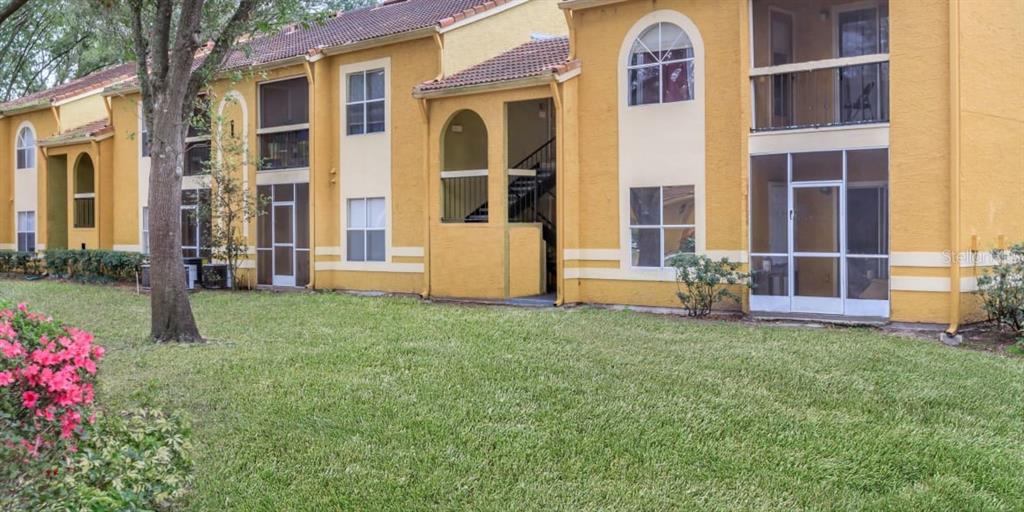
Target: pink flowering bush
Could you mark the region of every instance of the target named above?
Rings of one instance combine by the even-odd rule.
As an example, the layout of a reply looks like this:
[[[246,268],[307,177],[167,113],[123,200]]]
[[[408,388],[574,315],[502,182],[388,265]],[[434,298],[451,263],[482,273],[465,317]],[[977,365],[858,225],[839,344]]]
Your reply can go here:
[[[92,407],[97,364],[104,356],[104,348],[94,344],[91,333],[62,325],[45,315],[30,311],[23,303],[15,307],[0,303],[0,448],[6,460],[15,460],[19,457],[40,458],[74,448],[83,421],[93,421]]]

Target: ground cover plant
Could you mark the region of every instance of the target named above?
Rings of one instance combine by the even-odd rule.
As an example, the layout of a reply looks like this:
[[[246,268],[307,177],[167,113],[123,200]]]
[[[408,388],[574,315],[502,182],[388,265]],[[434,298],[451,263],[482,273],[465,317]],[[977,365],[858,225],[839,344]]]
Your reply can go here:
[[[93,333],[107,349],[96,399],[116,410],[144,407],[187,411],[192,418],[196,483],[189,510],[722,510],[1019,510],[1024,508],[1024,413],[1024,361],[861,329],[797,329],[738,322],[699,321],[593,308],[538,310],[426,303],[412,298],[362,297],[324,293],[203,292],[192,296],[198,320],[210,342],[196,345],[153,344],[148,341],[148,299],[127,289],[54,282],[0,281],[0,297],[22,300]]]

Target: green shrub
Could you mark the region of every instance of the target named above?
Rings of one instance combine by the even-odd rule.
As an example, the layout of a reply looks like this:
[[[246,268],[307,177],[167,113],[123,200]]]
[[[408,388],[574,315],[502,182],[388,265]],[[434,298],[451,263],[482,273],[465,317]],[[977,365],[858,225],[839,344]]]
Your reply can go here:
[[[0,507],[9,505],[15,508],[46,511],[69,510],[178,510],[184,508],[184,501],[192,483],[192,449],[189,423],[178,415],[167,416],[155,410],[138,410],[118,415],[100,415],[94,424],[88,427],[76,451],[66,456],[56,470],[35,478],[21,481],[15,493],[7,498],[10,504],[0,497]]]
[[[750,274],[739,271],[740,265],[725,258],[716,261],[706,256],[686,253],[673,256],[666,262],[675,269],[678,288],[677,295],[690,317],[703,317],[708,315],[716,303],[728,299],[740,302],[741,298],[731,290],[729,286],[750,286]]]
[[[0,273],[15,273],[32,274],[41,272],[41,260],[34,252],[26,252],[18,251],[4,250],[0,252]]]
[[[1007,249],[998,249],[991,252],[996,264],[987,272],[978,278],[978,293],[982,299],[982,303],[990,321],[994,322],[1001,328],[1006,328],[1019,335],[1024,336],[1024,244],[1019,244]]]
[[[89,280],[103,279],[122,280],[133,280],[136,272],[145,260],[145,256],[139,253],[129,252],[98,250],[58,250],[45,251],[45,259],[46,267],[50,274],[61,277]]]

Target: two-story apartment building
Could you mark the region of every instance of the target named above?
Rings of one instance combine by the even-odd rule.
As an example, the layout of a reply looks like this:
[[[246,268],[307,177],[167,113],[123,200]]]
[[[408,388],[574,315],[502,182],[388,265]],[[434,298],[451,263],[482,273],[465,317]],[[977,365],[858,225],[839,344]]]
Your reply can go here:
[[[979,318],[973,297],[976,276],[986,264],[977,254],[1024,238],[1024,66],[1024,4],[1016,0],[723,0],[510,0],[505,2],[405,0],[340,14],[322,26],[292,30],[252,41],[249,52],[237,52],[208,92],[212,111],[227,122],[211,133],[190,133],[183,201],[183,245],[187,255],[202,255],[204,230],[190,214],[209,192],[208,179],[193,171],[217,153],[218,138],[226,130],[247,141],[253,158],[239,169],[246,185],[268,199],[267,212],[248,228],[254,249],[247,267],[258,285],[413,292],[426,296],[676,306],[674,275],[665,260],[682,251],[743,262],[755,275],[755,287],[744,295],[743,310],[766,315],[809,315],[952,324]],[[148,162],[145,129],[131,82],[106,91],[107,124],[64,135],[65,139],[101,146],[110,134],[110,205],[97,208],[118,221],[92,246],[146,251]],[[10,226],[14,209],[0,216]]]
[[[0,105],[0,204],[0,249],[27,251],[43,250],[47,247],[97,247],[111,244],[112,218],[96,205],[112,205],[111,179],[100,171],[109,173],[110,165],[101,165],[111,158],[114,141],[101,94],[106,87],[132,79],[135,69],[132,64],[107,67],[75,81]]]

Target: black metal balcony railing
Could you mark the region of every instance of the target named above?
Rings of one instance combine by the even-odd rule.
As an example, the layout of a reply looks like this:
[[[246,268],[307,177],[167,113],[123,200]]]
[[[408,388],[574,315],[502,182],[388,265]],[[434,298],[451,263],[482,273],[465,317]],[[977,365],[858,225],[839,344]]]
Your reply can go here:
[[[889,122],[889,62],[883,62],[864,64],[753,76],[754,114],[753,131],[762,131]]]
[[[448,177],[442,178],[443,209],[442,222],[447,223],[487,223],[489,218],[488,197],[488,175],[480,176]]]
[[[91,197],[86,198],[74,198],[74,228],[91,228],[95,227],[95,199]]]
[[[528,156],[513,166],[508,177],[508,222],[527,223],[538,222],[538,203],[543,196],[554,188],[555,184],[556,150],[555,138],[552,138]],[[533,175],[512,175],[513,170],[526,171],[533,171]]]
[[[309,129],[303,129],[294,131],[260,134],[260,146],[261,170],[272,170],[281,169],[304,168],[309,166]]]

